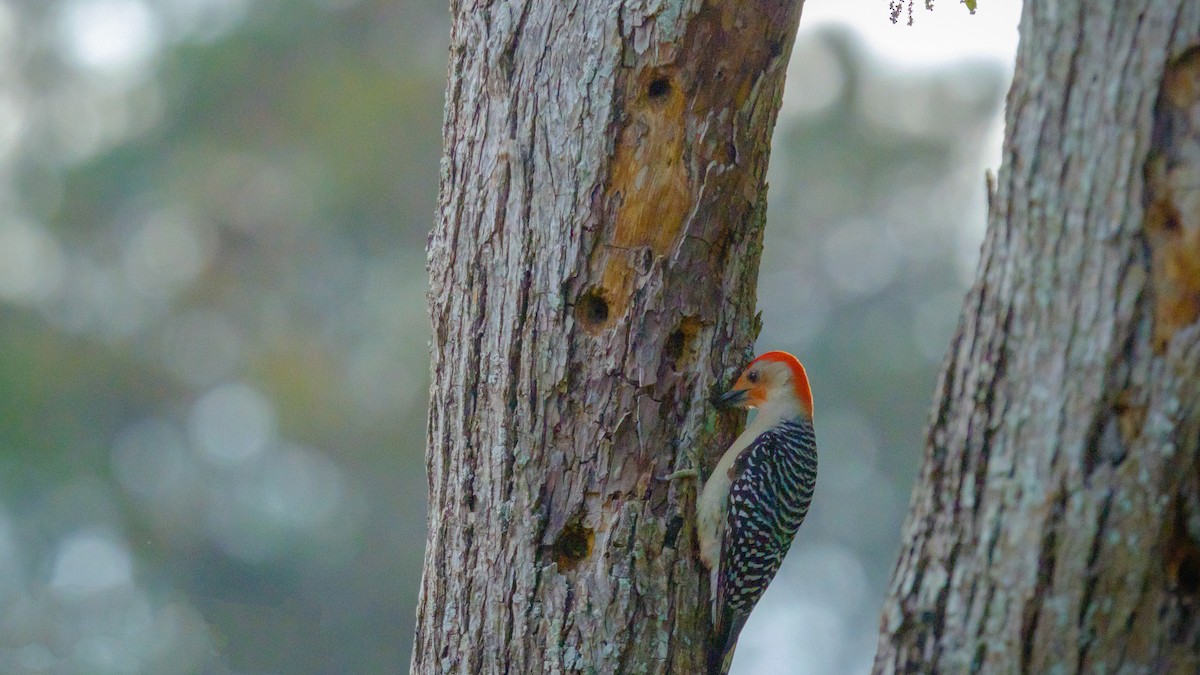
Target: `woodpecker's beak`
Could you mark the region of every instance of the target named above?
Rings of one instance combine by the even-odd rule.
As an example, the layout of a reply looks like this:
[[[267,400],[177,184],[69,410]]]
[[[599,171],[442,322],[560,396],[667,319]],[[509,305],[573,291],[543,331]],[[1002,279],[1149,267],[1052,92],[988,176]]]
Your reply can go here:
[[[748,390],[742,389],[733,389],[715,399],[715,403],[718,408],[740,407],[744,405],[748,398]]]

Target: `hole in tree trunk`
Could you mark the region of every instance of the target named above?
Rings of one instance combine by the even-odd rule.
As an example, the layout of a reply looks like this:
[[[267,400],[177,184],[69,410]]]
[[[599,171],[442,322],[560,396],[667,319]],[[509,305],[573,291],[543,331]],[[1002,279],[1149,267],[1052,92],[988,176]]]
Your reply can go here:
[[[668,523],[664,537],[664,547],[675,547],[678,536],[684,524],[683,518],[676,516],[671,519]]]
[[[676,329],[668,336],[663,348],[663,355],[664,361],[677,371],[687,368],[695,359],[695,342],[702,323],[694,317],[683,317]]]
[[[594,542],[594,531],[583,524],[582,519],[582,514],[575,514],[564,526],[562,531],[553,544],[554,559],[558,566],[560,571],[568,571],[574,569],[583,560],[590,556]]]
[[[1200,552],[1193,548],[1185,553],[1179,562],[1177,572],[1177,584],[1180,593],[1189,596],[1194,596],[1200,588]]]
[[[650,100],[657,100],[665,97],[671,92],[671,84],[669,79],[665,77],[660,77],[652,80],[647,87],[647,95]]]
[[[592,289],[581,296],[576,303],[576,316],[586,329],[594,332],[603,328],[609,319],[609,304],[602,295],[599,289]]]
[[[1174,514],[1170,533],[1165,543],[1164,559],[1166,576],[1169,588],[1182,604],[1190,606],[1195,602],[1200,591],[1200,544],[1193,535],[1189,526],[1189,515],[1195,502],[1182,495],[1177,495],[1173,510]]]
[[[667,358],[672,361],[676,361],[681,356],[683,349],[685,337],[682,330],[677,329],[669,336],[664,346],[664,353]]]

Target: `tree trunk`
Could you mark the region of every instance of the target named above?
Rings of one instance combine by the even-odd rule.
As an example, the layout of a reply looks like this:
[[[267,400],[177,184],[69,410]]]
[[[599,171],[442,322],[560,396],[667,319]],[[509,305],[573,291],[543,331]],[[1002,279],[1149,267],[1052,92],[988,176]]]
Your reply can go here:
[[[708,623],[707,584],[694,556],[694,483],[662,480],[674,470],[712,461],[709,452],[730,443],[739,419],[717,416],[708,399],[744,363],[758,328],[753,312],[764,215],[768,151],[802,0],[669,3],[572,3],[483,0],[472,5],[452,3],[453,26],[439,213],[429,244],[433,346],[428,448],[430,519],[412,668],[417,673],[700,672]]]
[[[903,548],[885,607],[875,673],[1200,673],[1200,304],[1200,51],[1200,3],[1195,0],[1133,0],[1102,4],[1026,0],[1015,76],[1008,102],[1004,157],[977,276],[938,386],[923,469],[905,528]]]

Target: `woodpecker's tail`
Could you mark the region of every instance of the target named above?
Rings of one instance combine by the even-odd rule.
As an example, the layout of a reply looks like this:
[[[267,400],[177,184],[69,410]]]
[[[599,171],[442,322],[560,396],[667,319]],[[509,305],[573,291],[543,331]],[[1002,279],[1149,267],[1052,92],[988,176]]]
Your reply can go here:
[[[720,617],[707,646],[707,675],[726,675],[731,665],[738,637],[745,623],[748,616],[732,616],[728,613],[724,616]]]
[[[724,653],[721,650],[710,647],[708,651],[707,660],[707,667],[706,671],[707,675],[726,675],[732,662],[732,651]]]

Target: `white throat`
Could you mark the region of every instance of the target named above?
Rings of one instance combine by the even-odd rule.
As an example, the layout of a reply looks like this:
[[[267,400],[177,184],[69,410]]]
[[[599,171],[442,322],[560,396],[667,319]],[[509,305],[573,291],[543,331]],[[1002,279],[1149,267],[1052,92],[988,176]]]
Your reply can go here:
[[[793,396],[773,396],[758,407],[754,418],[747,426],[743,436],[748,436],[751,440],[763,432],[775,426],[785,420],[794,419],[801,416],[801,407]]]

